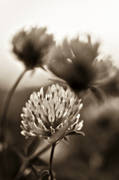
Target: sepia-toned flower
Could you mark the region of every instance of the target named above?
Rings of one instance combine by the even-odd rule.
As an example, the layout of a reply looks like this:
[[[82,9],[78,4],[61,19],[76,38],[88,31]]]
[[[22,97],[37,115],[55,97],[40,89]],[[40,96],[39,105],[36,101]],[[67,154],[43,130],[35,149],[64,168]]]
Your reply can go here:
[[[93,43],[91,41],[91,37],[89,36],[87,36],[87,42],[80,40],[80,38],[75,38],[69,41],[66,39],[64,39],[63,43],[60,45],[55,46],[50,50],[48,55],[47,56],[47,65],[50,70],[57,76],[66,81],[71,88],[76,91],[84,90],[89,88],[95,79],[96,77],[96,73],[95,62],[96,58],[98,55],[99,46],[99,42]]]
[[[54,84],[52,85],[47,87],[46,89],[42,87],[41,86],[40,91],[36,92],[33,92],[30,97],[30,98],[23,109],[23,113],[21,115],[22,120],[21,123],[21,127],[22,129],[21,134],[25,136],[26,137],[32,136],[36,136],[47,139],[49,138],[55,133],[63,128],[65,124],[69,124],[68,128],[67,129],[65,133],[64,131],[64,136],[71,132],[81,133],[80,132],[83,126],[83,121],[80,121],[80,109],[81,111],[83,105],[81,101],[69,87],[64,87],[58,84]]]
[[[32,68],[39,66],[37,67],[42,67],[43,63],[43,59],[44,55],[46,55],[48,51],[50,46],[54,44],[53,35],[51,34],[47,34],[47,28],[41,28],[33,27],[28,31],[23,29],[17,33],[16,34],[13,38],[12,41],[12,45],[13,45],[12,49],[13,53],[17,56],[19,60],[23,62],[28,69],[34,69]]]

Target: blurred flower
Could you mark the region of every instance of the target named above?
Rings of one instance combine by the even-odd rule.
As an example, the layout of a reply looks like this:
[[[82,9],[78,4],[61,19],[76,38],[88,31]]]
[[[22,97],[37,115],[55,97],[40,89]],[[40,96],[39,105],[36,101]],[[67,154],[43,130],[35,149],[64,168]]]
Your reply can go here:
[[[82,41],[78,38],[73,39],[70,41],[69,42],[66,38],[63,42],[62,45],[56,46],[55,46],[52,48],[47,56],[47,64],[49,69],[57,76],[65,80],[73,90],[77,91],[84,90],[90,87],[94,80],[96,76],[95,62],[96,58],[98,55],[99,43],[97,42],[93,44],[92,44],[90,36],[87,36],[87,42],[84,42]]]
[[[18,58],[19,60],[23,62],[28,69],[31,69],[37,66],[38,66],[42,67],[43,63],[42,58],[43,60],[44,55],[48,52],[49,48],[53,43],[54,45],[53,35],[51,34],[46,34],[47,28],[39,28],[35,27],[33,28],[30,29],[32,30],[26,31],[24,29],[19,32],[13,37],[12,42],[13,48],[12,50]]]
[[[21,127],[22,129],[21,134],[27,137],[31,136],[35,136],[42,137],[46,139],[50,138],[53,134],[60,130],[64,127],[64,125],[69,123],[69,125],[66,131],[65,133],[64,131],[64,136],[71,132],[74,132],[79,133],[83,126],[83,121],[80,121],[80,111],[82,107],[81,99],[78,98],[75,94],[69,87],[64,87],[58,84],[54,84],[50,86],[49,86],[45,89],[42,87],[39,92],[35,92],[31,94],[30,98],[23,109],[23,113],[21,115],[22,120],[21,123],[22,123]]]

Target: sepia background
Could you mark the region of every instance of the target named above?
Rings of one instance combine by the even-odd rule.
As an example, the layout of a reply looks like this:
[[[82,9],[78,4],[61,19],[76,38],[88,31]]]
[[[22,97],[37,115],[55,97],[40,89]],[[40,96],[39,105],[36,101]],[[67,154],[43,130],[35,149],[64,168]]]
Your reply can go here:
[[[118,6],[118,0],[84,0],[50,0],[51,1],[45,0],[19,0],[21,1],[15,0],[0,0],[0,54],[1,58],[0,63],[1,71],[0,82],[6,86],[11,84],[15,79],[13,68],[18,75],[22,67],[17,64],[15,60],[11,62],[11,59],[16,59],[11,55],[10,48],[10,41],[15,32],[23,27],[36,26],[34,25],[43,26],[48,26],[48,31],[54,34],[57,41],[61,41],[64,36],[75,36],[78,34],[91,33],[95,38],[100,40],[102,44],[101,49],[102,54],[112,55],[117,65],[118,64],[119,52],[118,54],[119,48],[119,30],[118,19],[119,15]],[[5,81],[3,80],[6,76],[10,75]]]
[[[106,56],[112,56],[114,63],[118,68],[119,64],[119,25],[118,21],[119,13],[119,4],[118,0],[50,0],[0,0],[0,99],[1,103],[0,112],[0,116],[2,111],[5,98],[8,91],[12,86],[23,69],[23,65],[19,62],[15,60],[16,58],[11,51],[11,39],[16,32],[23,27],[28,28],[32,26],[45,26],[48,28],[48,32],[53,33],[57,42],[60,43],[65,36],[70,38],[79,35],[83,38],[87,32],[92,35],[94,41],[97,40],[101,41],[100,54],[101,59]],[[104,120],[100,122],[100,119],[94,117],[96,112],[98,114],[97,108],[91,107],[87,107],[92,101],[95,105],[96,103],[94,98],[91,93],[91,98],[87,97],[86,108],[86,116],[84,109],[82,117],[85,119],[84,131],[86,135],[85,137],[73,137],[68,144],[63,142],[61,144],[57,149],[54,162],[56,162],[56,173],[60,180],[79,180],[117,180],[119,177],[118,167],[119,169],[119,145],[118,141],[119,133],[119,125],[118,120],[119,114],[117,114],[119,102],[118,98],[119,94],[118,92],[114,93],[114,98],[112,101],[112,94],[109,103],[111,102],[112,112],[110,115],[110,122]],[[32,91],[39,88],[42,85],[49,83],[48,78],[52,76],[52,74],[44,72],[43,70],[37,69],[33,75],[30,71],[28,72],[20,83],[13,97],[8,115],[9,119],[9,126],[10,130],[8,133],[9,139],[9,143],[17,144],[19,149],[24,142],[24,138],[20,134],[19,126],[20,122],[20,115],[22,107]],[[103,107],[98,110],[102,112],[106,105]],[[110,111],[107,107],[106,113],[109,114]],[[64,173],[62,173],[62,168],[63,166]],[[107,92],[112,91],[110,90],[106,89]],[[119,90],[119,85],[116,89]],[[118,77],[117,78],[117,82],[119,82]],[[48,157],[46,156],[46,162]]]

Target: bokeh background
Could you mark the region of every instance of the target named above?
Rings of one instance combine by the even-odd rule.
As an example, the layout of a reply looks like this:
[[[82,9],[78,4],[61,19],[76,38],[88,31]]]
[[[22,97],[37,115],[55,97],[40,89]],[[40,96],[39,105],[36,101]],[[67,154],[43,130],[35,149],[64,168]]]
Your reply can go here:
[[[54,33],[56,41],[61,41],[64,36],[70,36],[68,37],[74,36],[78,34],[91,33],[95,38],[100,40],[102,44],[101,49],[102,55],[107,54],[112,55],[114,60],[118,65],[119,52],[118,54],[119,48],[119,31],[118,18],[119,14],[118,7],[118,0],[99,0],[101,1],[95,0],[67,0],[63,1],[53,0],[47,1],[49,0],[22,0],[18,1],[14,0],[9,1],[7,0],[0,0],[0,57],[1,55],[0,65],[1,69],[0,82],[7,86],[14,82],[15,78],[14,73],[18,75],[22,67],[15,62],[15,58],[11,55],[10,48],[10,41],[15,32],[17,32],[20,28],[38,25],[39,26],[48,26],[48,31]],[[9,78],[6,78],[6,80],[2,80],[10,74]]]
[[[119,67],[119,26],[118,21],[119,13],[118,8],[119,3],[118,0],[59,0],[24,0],[0,0],[0,102],[1,100],[0,114],[1,116],[6,95],[23,69],[23,65],[17,61],[15,56],[11,53],[11,39],[16,32],[23,27],[28,28],[32,26],[46,26],[49,32],[53,33],[57,42],[61,42],[64,36],[70,37],[79,35],[83,38],[86,32],[92,35],[94,41],[98,39],[101,43],[100,52],[100,57],[111,56],[115,65]],[[111,88],[113,84],[104,89],[110,100],[101,106],[99,106],[93,95],[90,92],[86,95],[85,108],[82,113],[82,117],[85,121],[85,125],[84,129],[86,136],[74,137],[71,138],[67,144],[63,142],[57,149],[54,162],[56,162],[55,168],[58,179],[69,180],[79,180],[118,180],[119,178],[119,137],[119,116],[118,109],[119,105],[118,92],[119,88],[118,83],[119,81],[117,76],[115,89]],[[24,139],[20,134],[20,129],[19,129],[21,109],[29,95],[33,90],[37,89],[42,85],[49,83],[48,78],[52,76],[51,74],[39,69],[37,69],[33,75],[29,70],[20,83],[13,97],[8,115],[9,125],[8,139],[10,144],[15,144],[16,148],[21,148],[21,143],[23,146]],[[14,169],[14,165],[18,163],[14,157],[8,160],[8,165],[12,169],[9,176]],[[44,156],[47,162],[48,155]]]

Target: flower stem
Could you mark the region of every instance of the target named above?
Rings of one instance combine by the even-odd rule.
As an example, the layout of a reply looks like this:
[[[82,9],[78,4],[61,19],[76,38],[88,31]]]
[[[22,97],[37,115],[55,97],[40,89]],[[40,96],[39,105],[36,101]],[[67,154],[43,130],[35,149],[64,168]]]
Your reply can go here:
[[[18,171],[14,180],[19,180],[19,177],[22,176],[24,171],[27,166],[28,164],[29,166],[29,162],[35,158],[35,157],[40,156],[45,152],[59,140],[60,140],[64,137],[66,129],[71,125],[72,121],[69,120],[67,124],[59,131],[54,134],[50,140],[49,143],[43,143],[41,144],[40,142],[40,147],[38,144],[38,146],[32,154],[30,154],[27,158],[27,163],[23,161],[23,162],[19,170]],[[71,118],[72,120],[72,116],[73,116],[72,114]]]
[[[4,107],[2,116],[1,121],[1,132],[0,137],[1,135],[0,139],[3,143],[5,140],[5,134],[3,133],[7,132],[5,130],[6,125],[7,127],[7,115],[9,108],[10,103],[13,95],[19,83],[23,77],[27,70],[26,67],[24,70],[20,75],[11,89],[8,94],[7,98],[6,99],[5,106]]]
[[[50,157],[49,166],[49,168],[50,180],[53,180],[53,170],[52,172],[53,160],[54,152],[56,144],[55,142],[52,146]]]

